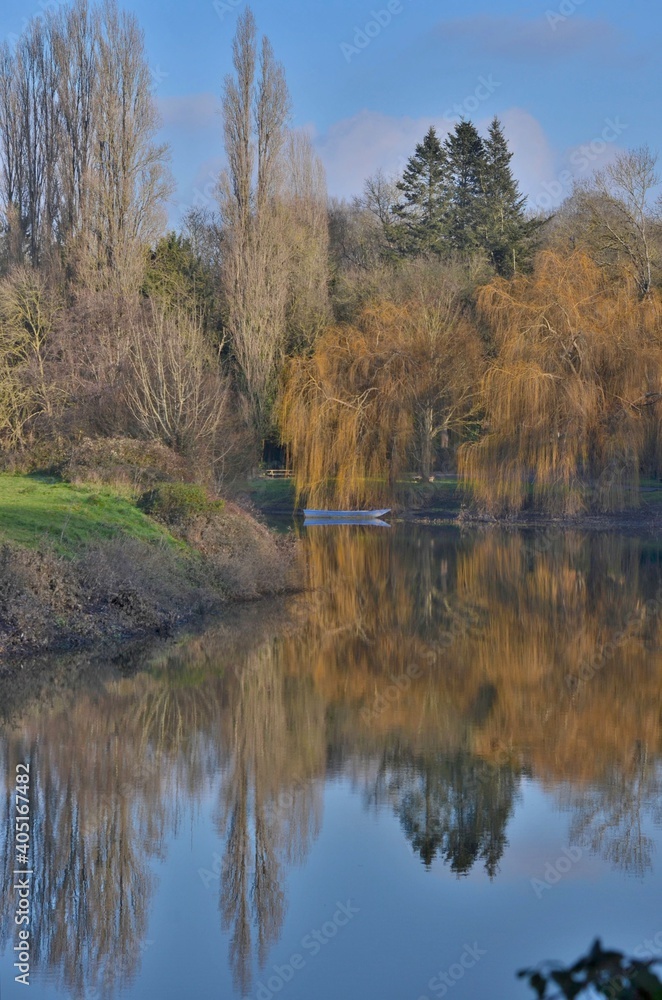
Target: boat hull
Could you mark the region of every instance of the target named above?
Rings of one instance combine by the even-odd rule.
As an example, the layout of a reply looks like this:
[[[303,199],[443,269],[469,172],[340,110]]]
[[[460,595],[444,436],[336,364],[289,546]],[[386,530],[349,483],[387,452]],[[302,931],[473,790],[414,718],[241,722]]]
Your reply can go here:
[[[304,509],[304,515],[306,519],[325,520],[359,520],[363,521],[380,518],[391,511],[389,507],[388,509],[356,511],[322,510]]]
[[[361,519],[355,518],[320,518],[306,517],[303,522],[305,527],[309,529],[316,526],[320,526],[328,528],[333,527],[344,527],[367,526],[373,528],[383,528],[390,529],[391,525],[388,521],[373,517]]]

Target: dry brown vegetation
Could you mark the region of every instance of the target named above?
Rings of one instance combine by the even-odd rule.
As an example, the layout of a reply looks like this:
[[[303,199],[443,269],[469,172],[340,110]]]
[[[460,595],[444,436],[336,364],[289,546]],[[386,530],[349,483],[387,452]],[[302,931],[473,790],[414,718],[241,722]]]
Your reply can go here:
[[[452,435],[461,436],[472,409],[474,382],[481,363],[480,339],[467,316],[456,288],[441,275],[423,271],[411,275],[398,301],[378,301],[363,307],[354,324],[328,328],[319,338],[311,355],[293,359],[287,372],[280,410],[281,433],[295,470],[298,495],[305,494],[312,505],[331,499],[339,505],[355,505],[389,496],[399,475],[416,463],[427,477],[432,470],[433,455],[439,439],[447,446]]]
[[[481,505],[492,511],[520,510],[531,493],[534,504],[559,513],[575,514],[594,502],[602,509],[620,509],[637,503],[639,474],[647,457],[657,469],[659,404],[662,383],[662,314],[657,293],[641,298],[626,275],[610,277],[582,252],[563,257],[549,251],[540,257],[534,274],[508,283],[498,280],[479,290],[478,305],[481,317],[491,330],[495,350],[481,383],[480,396],[484,434],[479,442],[462,446],[459,469]]]
[[[15,47],[0,47],[0,456],[13,467],[67,468],[82,439],[132,439],[172,450],[187,469],[176,477],[197,478],[218,488],[254,473],[261,461],[286,460],[295,468],[297,496],[319,506],[393,501],[398,479],[410,473],[458,472],[477,509],[492,514],[512,514],[528,506],[559,515],[636,505],[639,475],[659,475],[660,309],[662,214],[656,203],[657,156],[646,147],[619,153],[608,168],[582,183],[548,225],[526,219],[506,137],[497,119],[485,141],[469,121],[441,142],[432,129],[399,180],[376,174],[352,204],[327,199],[324,172],[308,135],[291,127],[291,104],[283,67],[247,8],[238,19],[231,72],[225,79],[220,107],[228,167],[219,178],[217,210],[191,210],[178,233],[163,234],[168,151],[155,141],[158,116],[140,27],[111,0],[73,3],[29,22]],[[473,177],[473,201],[464,205],[454,185],[459,175]],[[438,212],[421,204],[428,181],[435,186]]]
[[[308,497],[311,506],[356,505],[393,498],[396,481],[404,472],[418,470],[426,480],[443,451],[456,458],[463,485],[480,511],[509,515],[529,506],[554,514],[573,515],[590,509],[619,510],[638,504],[640,474],[657,475],[660,468],[659,416],[662,387],[662,310],[657,290],[643,296],[628,267],[602,269],[587,252],[563,253],[551,250],[540,253],[532,274],[492,281],[477,288],[474,309],[445,273],[415,277],[413,296],[411,276],[389,297],[383,293],[362,309],[354,323],[328,329],[318,340],[311,355],[291,360],[280,408],[281,429],[296,476],[298,494]]]
[[[0,656],[9,659],[56,649],[70,649],[83,645],[124,642],[139,635],[166,634],[206,611],[218,610],[227,600],[242,601],[291,591],[300,585],[299,553],[292,540],[280,539],[238,507],[227,503],[222,510],[191,516],[171,530],[182,545],[164,535],[162,544],[122,535],[81,546],[75,558],[64,557],[45,544],[37,551],[9,543],[0,544]]]

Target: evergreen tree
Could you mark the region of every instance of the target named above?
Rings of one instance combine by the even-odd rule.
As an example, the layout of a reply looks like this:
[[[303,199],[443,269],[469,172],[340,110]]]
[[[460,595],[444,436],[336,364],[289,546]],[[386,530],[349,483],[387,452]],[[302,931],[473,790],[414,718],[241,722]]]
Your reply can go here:
[[[436,133],[435,128],[431,126],[422,143],[417,145],[415,153],[409,160],[401,181],[396,186],[403,195],[403,202],[393,207],[397,221],[395,229],[396,239],[400,252],[406,254],[431,253],[439,255],[443,253],[445,236],[445,219],[448,196],[446,159],[445,150]]]
[[[442,144],[432,126],[409,161],[397,188],[402,195],[400,203],[394,206],[392,213],[395,223],[389,223],[388,241],[399,254],[409,256],[433,254],[447,258],[455,254],[465,257],[483,252],[498,274],[507,277],[528,266],[534,249],[534,234],[544,222],[526,219],[525,202],[511,169],[512,155],[499,120],[495,117],[490,126],[487,138],[483,141],[472,121],[460,121]]]
[[[146,269],[142,290],[145,295],[163,300],[168,303],[187,304],[199,310],[207,317],[212,309],[214,294],[214,276],[210,268],[204,264],[198,255],[194,252],[190,239],[174,232],[170,232],[158,241],[150,256]]]
[[[525,197],[521,195],[511,168],[512,153],[509,149],[500,121],[496,116],[490,125],[488,138],[485,142],[485,163],[483,175],[484,214],[484,235],[485,247],[492,263],[499,275],[509,277],[526,265],[531,253],[531,236],[540,223],[528,221],[525,215]]]
[[[450,250],[466,255],[483,247],[486,224],[486,202],[483,180],[486,173],[487,157],[485,146],[473,123],[466,121],[460,121],[446,139],[444,146],[450,190],[447,225]]]

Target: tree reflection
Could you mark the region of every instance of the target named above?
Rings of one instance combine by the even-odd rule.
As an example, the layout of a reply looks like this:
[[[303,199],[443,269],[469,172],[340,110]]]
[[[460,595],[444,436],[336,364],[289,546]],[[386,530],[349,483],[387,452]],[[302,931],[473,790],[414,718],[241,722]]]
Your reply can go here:
[[[231,962],[239,988],[248,989],[252,962],[251,929],[256,926],[256,960],[264,962],[281,926],[284,913],[283,864],[303,858],[319,826],[319,798],[312,777],[323,770],[324,736],[320,705],[312,688],[287,683],[273,645],[254,628],[247,643],[246,633],[234,644],[225,629],[210,633],[153,661],[151,672],[107,683],[103,691],[65,699],[61,705],[34,712],[0,739],[5,774],[12,775],[17,761],[30,761],[36,791],[33,805],[33,967],[47,968],[70,996],[109,994],[128,985],[137,973],[146,943],[150,906],[155,886],[153,860],[165,857],[165,838],[177,830],[182,815],[222,773],[218,829],[227,831],[221,901],[224,923],[231,932]],[[0,857],[3,885],[11,885],[13,869],[10,790],[6,787],[0,832]],[[10,893],[3,898],[3,944],[9,940],[13,900]],[[229,673],[226,658],[242,667]]]
[[[640,744],[635,747],[630,767],[625,769],[612,768],[596,786],[577,790],[570,788],[561,797],[562,804],[572,812],[571,836],[572,842],[605,858],[616,868],[640,878],[653,867],[654,841],[644,830],[644,822],[647,816],[659,825],[662,821],[662,762],[650,758],[645,747]]]
[[[150,824],[143,823],[144,814],[136,806],[136,795],[123,792],[134,783],[130,757],[126,757],[115,734],[113,722],[77,711],[56,720],[46,736],[26,733],[10,753],[10,775],[17,760],[29,761],[33,778],[31,848],[34,873],[32,880],[32,952],[34,967],[48,967],[72,996],[83,996],[87,990],[109,991],[115,986],[127,985],[136,973],[147,928],[149,904],[154,884],[149,868],[149,858],[158,852],[165,813],[159,778],[141,792],[151,800]],[[2,842],[3,885],[12,885],[12,836],[8,820]],[[4,928],[10,928],[11,899],[5,899]],[[9,799],[7,795],[5,816],[10,817]]]
[[[318,529],[306,534],[309,592],[288,604],[289,627],[260,608],[246,612],[242,630],[222,625],[154,656],[144,672],[84,687],[76,693],[42,694],[20,719],[12,701],[13,722],[0,731],[3,772],[11,776],[17,761],[30,760],[39,777],[33,811],[35,937],[33,959],[73,996],[124,987],[136,975],[145,945],[155,886],[152,871],[187,810],[213,793],[221,864],[219,910],[237,991],[250,992],[254,968],[264,965],[284,923],[289,867],[304,860],[320,827],[321,788],[328,772],[349,774],[369,805],[393,808],[408,844],[428,868],[438,861],[460,876],[482,867],[491,879],[497,876],[522,777],[533,777],[569,811],[571,840],[630,874],[643,875],[653,863],[649,820],[662,821],[660,686],[662,679],[662,604],[659,599],[660,553],[637,539],[567,532],[539,538],[522,533],[435,531],[408,526],[406,530]],[[3,884],[12,884],[10,801],[6,792],[0,827]],[[2,898],[4,935],[11,926],[11,897]]]
[[[549,787],[570,784],[576,795],[573,835],[625,871],[638,872],[650,861],[644,818],[653,812],[654,792],[643,794],[644,778],[636,774],[637,747],[645,746],[646,775],[660,762],[659,686],[662,679],[662,616],[660,554],[640,540],[613,535],[572,532],[508,532],[493,530],[458,536],[448,531],[432,532],[408,528],[402,540],[395,531],[360,538],[358,532],[311,534],[308,539],[310,576],[321,603],[308,639],[315,671],[331,705],[335,729],[329,745],[342,745],[347,759],[351,747],[365,761],[396,745],[403,769],[399,772],[392,758],[378,781],[368,765],[362,780],[381,794],[386,774],[394,788],[408,776],[397,805],[406,834],[425,862],[438,855],[460,872],[485,850],[485,865],[493,871],[509,810],[510,760],[516,776],[524,770]],[[501,792],[484,795],[492,782],[479,780],[483,767],[492,768]],[[458,748],[466,749],[472,763],[459,764]],[[478,782],[480,795],[465,793]]]
[[[506,825],[512,814],[519,784],[519,776],[511,766],[490,764],[462,751],[452,754],[428,752],[419,754],[399,750],[385,755],[375,780],[368,788],[368,802],[376,804],[389,803],[400,820],[406,838],[428,869],[437,856],[457,875],[467,875],[479,860],[491,878],[497,874],[499,861],[507,844]]]
[[[224,929],[231,931],[230,958],[236,986],[244,995],[250,990],[252,979],[253,933],[258,964],[264,965],[271,945],[277,940],[285,913],[283,863],[302,858],[319,829],[320,813],[314,779],[324,768],[324,745],[323,706],[309,686],[289,684],[283,668],[281,644],[269,643],[260,648],[238,674],[238,686],[233,715],[230,760],[219,811],[219,830],[226,838],[221,880],[221,910]]]

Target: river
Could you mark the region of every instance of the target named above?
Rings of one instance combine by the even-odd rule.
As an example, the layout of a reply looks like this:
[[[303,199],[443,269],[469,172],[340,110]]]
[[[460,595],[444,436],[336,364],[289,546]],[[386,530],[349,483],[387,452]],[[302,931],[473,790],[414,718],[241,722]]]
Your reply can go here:
[[[29,769],[29,963],[31,1000],[58,998],[320,1000],[418,1000],[448,995],[458,1000],[517,1000],[532,996],[515,971],[546,959],[572,961],[597,937],[623,951],[662,955],[662,546],[647,538],[608,533],[483,530],[397,525],[390,529],[355,526],[316,526],[303,531],[308,580],[306,593],[285,601],[276,615],[256,607],[71,689],[60,687],[3,714],[0,741],[3,782],[0,847],[3,895],[0,977],[2,1000],[24,996],[13,969],[18,891],[15,886],[15,779],[18,764]]]

